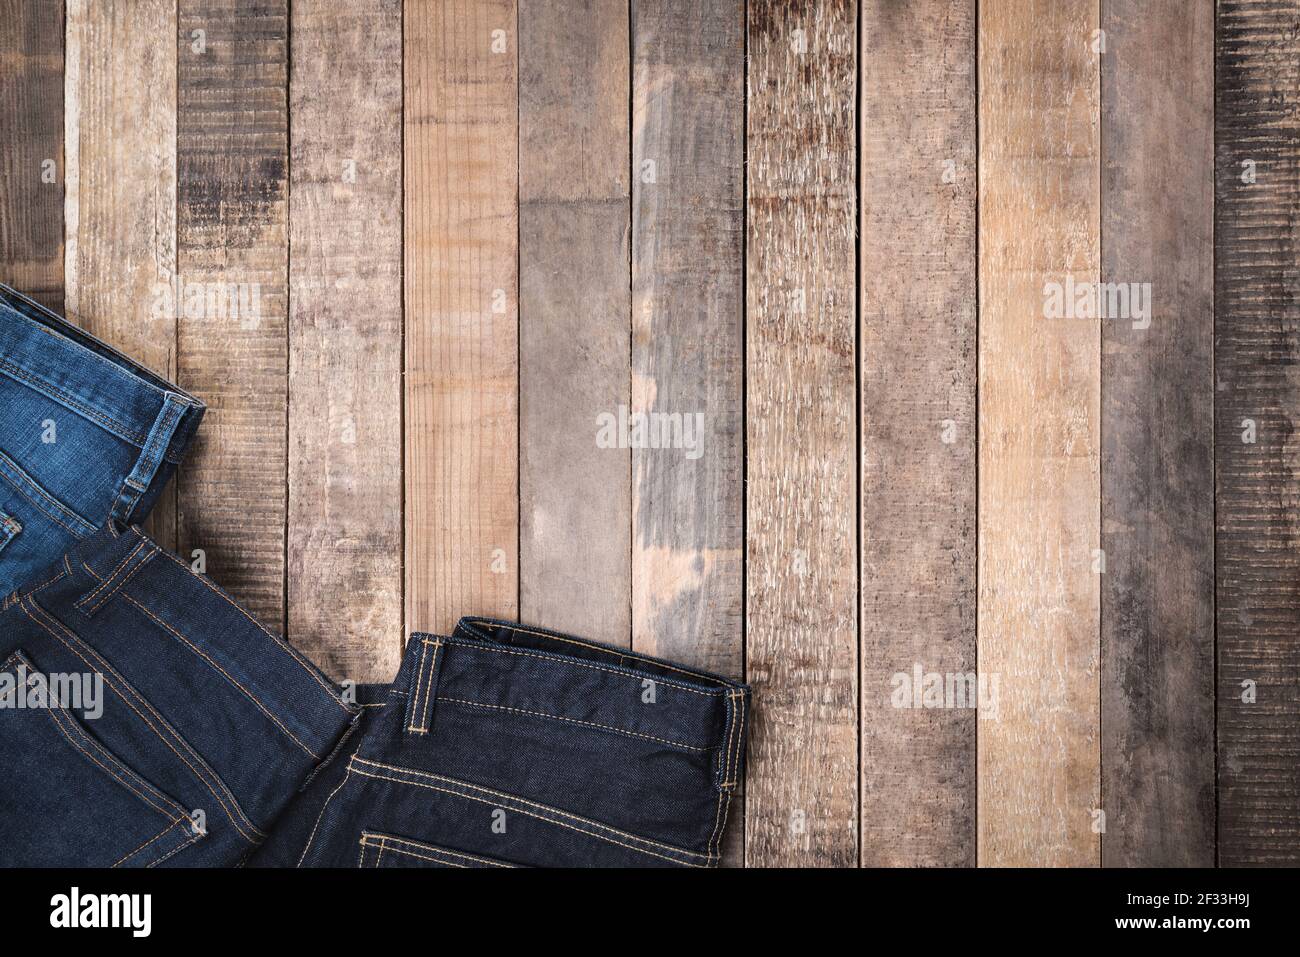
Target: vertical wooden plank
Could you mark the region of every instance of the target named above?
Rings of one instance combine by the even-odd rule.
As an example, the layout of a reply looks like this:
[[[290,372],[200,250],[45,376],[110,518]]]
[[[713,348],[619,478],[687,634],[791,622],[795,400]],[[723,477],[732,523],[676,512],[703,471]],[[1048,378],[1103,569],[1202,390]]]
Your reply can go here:
[[[63,3],[49,0],[0,0],[0,116],[4,116],[4,142],[0,147],[0,278],[59,313],[63,308],[63,209],[64,159],[63,154],[64,18]]]
[[[1107,817],[1101,856],[1106,866],[1214,866],[1213,371],[1213,4],[1208,0],[1103,0],[1101,25],[1107,39],[1102,68],[1102,281],[1126,288],[1147,283],[1146,315],[1108,316],[1102,323],[1102,545],[1107,560],[1101,595],[1102,699],[1102,798]]]
[[[1300,864],[1300,413],[1300,306],[1296,291],[1300,239],[1300,6],[1292,0],[1219,0],[1217,27],[1215,262],[1218,697],[1219,863],[1226,866]]]
[[[288,0],[181,0],[178,7],[177,228],[178,380],[208,404],[204,425],[179,482],[179,543],[185,556],[202,549],[207,571],[263,622],[279,631],[284,629],[285,496],[277,493],[286,476],[287,331],[286,327],[288,118],[287,89]]]
[[[629,17],[626,0],[585,0],[580,5],[528,4],[519,9],[520,185],[520,618],[625,646],[630,643],[631,545],[630,451],[599,430],[628,406],[630,383]]]
[[[518,182],[517,16],[515,0],[414,0],[405,6],[405,120],[406,482],[406,606],[411,629],[447,632],[461,615],[482,613],[515,618],[518,605],[518,342],[517,314]]]
[[[746,325],[747,595],[746,666],[758,700],[751,735],[746,810],[746,863],[751,866],[853,866],[857,859],[857,627],[855,283],[856,273],[856,4],[851,0],[756,0],[748,9]]]
[[[291,9],[290,129],[291,133],[288,483],[288,636],[319,665],[340,680],[389,681],[395,673],[402,644],[401,233],[401,3],[391,0],[355,7],[318,0],[294,0]]]
[[[633,367],[632,412],[680,415],[679,448],[633,448],[633,636],[638,649],[737,676],[742,664],[742,314],[743,7],[733,0],[633,2]],[[702,414],[703,436],[693,435]]]
[[[974,674],[976,663],[976,204],[975,0],[930,0],[900,4],[871,0],[863,5],[861,97],[861,362],[862,864],[870,866],[969,866],[975,864],[976,709],[919,707],[897,675],[913,682],[917,665],[924,674]]]
[[[96,3],[85,0],[68,0],[66,22],[65,91],[65,263],[66,309],[92,332],[171,381],[177,377],[174,289],[176,273],[176,0],[140,0],[130,3]],[[176,502],[173,484],[158,501],[150,520],[151,533],[165,546],[176,547]]]
[[[1099,805],[1099,576],[1093,569],[1099,542],[1099,331],[1095,318],[1049,318],[1048,283],[1096,283],[1099,272],[1098,62],[1092,47],[1098,27],[1097,0],[1019,0],[979,7],[980,237],[979,408],[979,672],[999,681],[998,718],[978,724],[978,860],[985,865],[1097,865],[1100,843],[1092,825]]]
[[[739,0],[632,2],[633,107],[632,380],[631,414],[648,416],[639,437],[631,420],[633,513],[633,648],[736,677],[743,671],[743,379],[742,372],[744,7]],[[730,860],[736,861],[743,824],[740,801],[732,801]]]

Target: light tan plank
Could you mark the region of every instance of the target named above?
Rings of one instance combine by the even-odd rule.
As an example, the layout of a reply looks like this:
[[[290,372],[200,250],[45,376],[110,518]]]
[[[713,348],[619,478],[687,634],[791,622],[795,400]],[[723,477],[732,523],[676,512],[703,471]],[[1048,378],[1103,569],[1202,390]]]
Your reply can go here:
[[[1096,282],[1099,275],[1098,59],[1092,48],[1098,21],[1097,0],[1019,0],[979,7],[980,226],[979,437],[979,671],[999,679],[998,718],[978,723],[978,861],[984,865],[1097,865],[1100,845],[1093,818],[1099,806],[1099,574],[1092,569],[1099,543],[1099,328],[1095,319],[1045,318],[1045,282]]]
[[[600,425],[628,406],[630,385],[630,209],[628,5],[622,0],[587,0],[578,5],[526,4],[520,10],[520,541],[520,614],[523,619],[625,646],[630,643],[631,492],[629,451],[601,440]]]
[[[401,3],[391,0],[354,7],[317,0],[296,0],[292,5],[291,139],[288,571],[288,638],[339,680],[390,681],[395,673],[402,645],[401,246]]]
[[[861,214],[862,655],[862,864],[869,866],[969,866],[975,864],[976,708],[915,707],[915,673],[972,676],[976,666],[976,271],[975,0],[929,0],[900,4],[872,0],[864,5],[862,29]]]
[[[853,866],[857,860],[857,626],[855,285],[856,263],[856,4],[850,0],[759,0],[749,5],[747,145],[747,500],[747,670],[758,703],[752,725],[746,807],[746,863],[750,866]]]
[[[65,81],[65,275],[67,312],[87,329],[171,381],[176,380],[176,319],[172,291],[176,268],[176,10],[174,0],[140,0],[130,3],[97,3],[86,0],[68,0],[66,16]],[[174,484],[159,498],[149,523],[153,536],[168,548],[176,545],[176,502]]]
[[[414,0],[405,6],[406,566],[406,617],[411,630],[448,631],[462,614],[516,615],[518,604],[518,422],[517,157],[518,135],[516,10],[514,0]]]
[[[285,495],[276,493],[286,478],[287,325],[286,318],[288,183],[288,7],[287,0],[181,0],[178,27],[177,256],[180,276],[177,341],[179,382],[209,406],[178,486],[180,551],[189,558],[201,549],[208,573],[269,627],[284,630]]]

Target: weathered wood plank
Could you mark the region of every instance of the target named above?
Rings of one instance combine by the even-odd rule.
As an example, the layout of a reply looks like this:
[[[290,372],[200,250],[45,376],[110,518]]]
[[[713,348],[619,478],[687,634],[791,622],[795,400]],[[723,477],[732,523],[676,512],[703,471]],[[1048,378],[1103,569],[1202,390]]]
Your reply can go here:
[[[286,314],[287,255],[288,0],[181,0],[178,7],[177,226],[177,358],[179,382],[209,405],[204,424],[178,483],[180,550],[187,557],[201,549],[208,572],[265,624],[284,630],[285,495],[273,493],[286,482],[287,329]]]
[[[744,8],[738,0],[633,2],[632,6],[633,105],[632,348],[631,414],[660,416],[645,422],[670,433],[658,444],[645,428],[632,452],[633,526],[632,592],[633,648],[738,677],[743,670],[743,380],[742,376]],[[743,832],[739,801],[731,802],[732,842]]]
[[[411,630],[447,631],[462,614],[488,614],[515,618],[518,605],[518,180],[517,18],[515,0],[414,0],[405,6],[406,565],[406,617]]]
[[[1107,816],[1101,858],[1106,866],[1214,866],[1213,367],[1213,3],[1208,0],[1103,0],[1100,13],[1107,49],[1101,58],[1102,280],[1137,293],[1126,316],[1107,316],[1102,323],[1102,541],[1107,567],[1101,579],[1102,708],[1102,795]]]
[[[579,5],[526,4],[519,10],[520,182],[520,618],[626,646],[631,640],[630,600],[631,524],[630,452],[598,429],[628,406],[630,385],[630,293],[629,20],[626,0],[587,0]]]
[[[0,278],[58,313],[63,310],[64,96],[64,14],[62,0],[0,0],[0,116],[4,117],[4,142],[0,146]]]
[[[751,866],[853,866],[857,859],[857,627],[855,283],[856,279],[856,4],[851,0],[756,0],[748,9],[746,338],[747,522],[747,671],[761,706],[754,711],[746,795],[746,863]]]
[[[1096,319],[1048,317],[1047,283],[1097,282],[1099,269],[1098,61],[1092,47],[1098,26],[1096,0],[1023,0],[979,7],[980,236],[979,407],[979,672],[999,681],[998,718],[978,724],[978,861],[987,865],[1097,865],[1100,842],[1094,828],[1099,801],[1099,574],[1093,569],[1099,544],[1099,331]]]
[[[1300,864],[1300,412],[1300,299],[1300,35],[1296,29],[1300,5],[1272,0],[1219,0],[1217,28],[1215,260],[1217,557],[1219,861],[1223,866]]]
[[[288,485],[288,637],[325,670],[340,680],[391,681],[403,645],[402,600],[401,181],[402,15],[400,0],[388,0],[356,7],[315,0],[295,0],[291,7],[290,148],[290,251]]]
[[[973,708],[919,708],[897,674],[912,682],[918,664],[924,674],[973,674],[976,664],[976,199],[975,0],[928,0],[903,4],[867,2],[862,11],[861,227],[862,647],[862,864],[870,866],[969,866],[975,864],[976,712]]]
[[[65,99],[65,276],[67,312],[90,331],[170,380],[176,379],[176,318],[172,291],[176,272],[176,6],[174,0],[146,0],[117,4],[68,0],[66,18]],[[149,523],[153,536],[168,548],[176,546],[176,501],[173,483],[158,500]]]

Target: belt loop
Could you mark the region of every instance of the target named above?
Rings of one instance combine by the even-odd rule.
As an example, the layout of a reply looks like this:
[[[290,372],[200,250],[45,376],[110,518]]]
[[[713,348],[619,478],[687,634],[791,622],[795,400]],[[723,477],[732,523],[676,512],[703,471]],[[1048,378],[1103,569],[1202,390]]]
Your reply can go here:
[[[426,734],[430,726],[438,680],[440,660],[445,657],[447,638],[420,634],[418,638],[421,642],[421,649],[418,656],[419,665],[412,681],[407,703],[405,729],[408,734]]]
[[[163,406],[150,431],[141,454],[129,476],[125,480],[112,510],[111,517],[123,526],[131,524],[133,513],[142,497],[148,490],[163,463],[168,448],[179,424],[190,403],[177,394],[168,392]]]

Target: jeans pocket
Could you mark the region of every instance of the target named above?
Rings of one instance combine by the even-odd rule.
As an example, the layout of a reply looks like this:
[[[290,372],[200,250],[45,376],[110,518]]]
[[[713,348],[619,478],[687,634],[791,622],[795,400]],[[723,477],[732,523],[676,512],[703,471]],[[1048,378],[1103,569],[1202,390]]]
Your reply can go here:
[[[362,832],[359,840],[358,867],[365,868],[443,867],[450,868],[514,868],[520,865],[393,835],[366,830]]]
[[[157,864],[195,842],[202,835],[193,825],[188,812],[121,761],[92,733],[95,674],[50,675],[41,672],[21,649],[10,655],[0,667],[0,773],[5,779],[5,792],[0,804],[0,866],[148,867]],[[73,713],[74,706],[83,710],[84,722]]]

